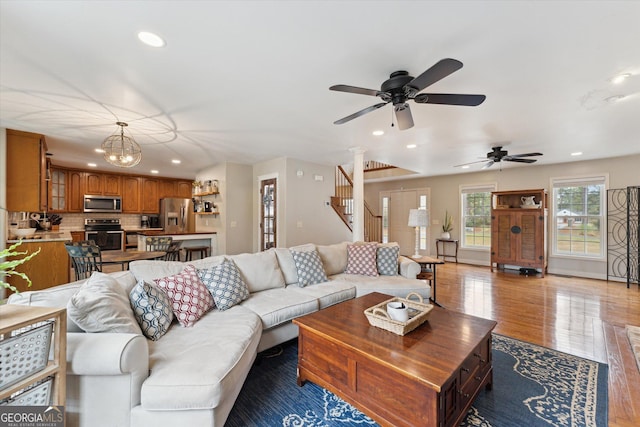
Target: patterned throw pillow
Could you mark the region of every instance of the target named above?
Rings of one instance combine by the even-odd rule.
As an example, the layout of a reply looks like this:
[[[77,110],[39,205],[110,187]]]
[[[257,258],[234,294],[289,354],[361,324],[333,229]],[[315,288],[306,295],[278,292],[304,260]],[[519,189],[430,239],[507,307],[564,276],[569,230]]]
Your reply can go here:
[[[381,246],[377,248],[377,267],[379,275],[386,275],[390,276],[397,275],[398,267],[399,246]]]
[[[357,274],[371,276],[378,276],[377,263],[376,264],[377,243],[368,243],[364,244],[352,244],[347,246],[347,267],[345,271],[346,274]]]
[[[197,270],[193,265],[188,264],[181,273],[176,275],[154,280],[155,284],[165,291],[171,302],[173,311],[175,316],[182,326],[188,327],[192,326],[208,311],[214,306],[214,301],[211,294],[199,278]]]
[[[198,270],[199,277],[212,295],[216,305],[219,310],[223,311],[239,303],[249,297],[249,291],[247,286],[243,280],[238,269],[233,261],[225,259],[222,264],[211,268]]]
[[[315,249],[311,251],[299,251],[291,250],[294,260],[298,277],[298,286],[303,287],[310,285],[329,281],[325,273],[321,259],[317,251]]]
[[[140,280],[132,290],[129,295],[130,303],[137,321],[144,335],[155,342],[162,337],[168,330],[174,317],[171,306],[171,302],[164,291],[146,282]]]

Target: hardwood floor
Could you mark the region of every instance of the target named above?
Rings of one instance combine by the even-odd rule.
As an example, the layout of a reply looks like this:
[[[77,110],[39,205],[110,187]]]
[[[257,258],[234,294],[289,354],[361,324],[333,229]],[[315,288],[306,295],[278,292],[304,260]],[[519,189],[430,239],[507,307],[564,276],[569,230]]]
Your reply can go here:
[[[636,426],[640,424],[640,374],[634,360],[624,327],[628,324],[640,325],[640,287],[633,285],[628,289],[624,283],[559,276],[548,274],[544,278],[523,276],[515,272],[490,272],[489,268],[447,262],[437,268],[437,302],[448,308],[499,322],[494,332],[585,358],[609,364],[609,426]]]

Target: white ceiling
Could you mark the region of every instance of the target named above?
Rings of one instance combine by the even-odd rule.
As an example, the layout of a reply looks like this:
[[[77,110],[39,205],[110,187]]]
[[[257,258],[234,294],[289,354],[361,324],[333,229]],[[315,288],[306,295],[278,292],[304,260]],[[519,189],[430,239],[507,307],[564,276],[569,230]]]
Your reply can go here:
[[[366,147],[365,158],[390,163],[428,176],[464,172],[452,166],[479,159],[494,145],[505,145],[511,155],[540,150],[538,165],[640,153],[640,1],[628,1],[82,1],[0,1],[0,6],[0,126],[46,134],[55,164],[84,167],[91,160],[102,170],[115,170],[92,150],[117,129],[116,121],[129,122],[128,132],[143,146],[143,161],[129,172],[145,174],[155,168],[164,176],[192,178],[198,170],[226,161],[250,164],[284,156],[330,165],[352,162],[351,147]],[[381,101],[373,97],[329,91],[329,85],[345,84],[375,89],[395,70],[407,70],[415,77],[444,57],[462,60],[465,67],[429,87],[426,92],[486,94],[487,100],[476,108],[411,103],[415,126],[405,131],[390,127],[393,108],[389,105],[338,127],[333,121]],[[153,31],[166,39],[166,47],[157,49],[142,45],[135,36],[140,30]],[[623,84],[615,85],[608,80],[620,72],[633,74]],[[613,95],[627,95],[617,103],[604,101]],[[386,130],[380,138],[370,134],[375,129]],[[503,163],[503,167],[532,167],[525,165]],[[585,153],[579,158],[569,156],[575,150]],[[412,151],[404,147],[412,142],[419,146]],[[174,157],[183,161],[178,166],[169,163]],[[466,171],[479,170],[481,163]]]

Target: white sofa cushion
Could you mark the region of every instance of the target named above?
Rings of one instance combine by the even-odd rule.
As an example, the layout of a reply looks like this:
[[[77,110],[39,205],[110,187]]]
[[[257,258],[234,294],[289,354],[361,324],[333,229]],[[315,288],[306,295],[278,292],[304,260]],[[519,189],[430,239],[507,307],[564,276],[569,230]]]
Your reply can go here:
[[[266,329],[280,325],[302,315],[317,311],[320,307],[317,298],[300,292],[295,292],[290,285],[287,289],[283,288],[272,289],[251,294],[249,298],[241,303],[242,306],[254,312],[261,318],[263,328]]]
[[[353,284],[341,281],[331,280],[325,282],[312,285],[301,288],[293,286],[288,286],[287,289],[295,290],[318,299],[319,309],[323,309],[332,305],[354,298],[356,294],[356,289]]]
[[[207,269],[201,269],[197,271],[200,278],[212,295],[215,302],[216,307],[221,310],[225,310],[235,305],[249,297],[249,291],[238,270],[233,261],[227,259],[220,265]]]
[[[141,279],[129,294],[130,303],[135,317],[144,335],[148,338],[155,341],[161,338],[168,330],[174,318],[170,300],[164,291],[142,280]]]
[[[375,278],[360,275],[340,274],[329,277],[330,279],[347,283],[356,286],[356,297],[362,296],[372,292],[376,292],[385,293],[390,295],[405,298],[409,292],[418,292],[424,299],[428,299],[430,295],[430,286],[425,282],[400,276],[379,276]]]
[[[276,288],[284,288],[285,282],[277,260],[275,251],[271,249],[267,251],[250,254],[249,253],[234,255],[227,257],[235,263],[251,293]]]
[[[129,300],[129,289],[114,278],[105,273],[94,272],[90,278],[86,281],[70,299],[67,304],[67,309],[72,320],[83,330],[87,332],[112,332],[142,334],[132,311]]]
[[[285,280],[286,285],[296,284],[298,281],[296,266],[291,251],[287,248],[273,248],[275,253],[282,273]]]
[[[344,272],[347,266],[347,242],[337,243],[339,244],[327,245],[317,245],[317,250],[323,263],[324,268],[326,275],[332,275],[342,273]]]
[[[149,361],[150,375],[143,384],[141,392],[141,403],[144,410],[164,410],[162,411],[209,409],[217,407],[231,392],[244,377],[254,359],[257,345],[261,332],[261,324],[257,315],[238,304],[227,311],[211,310],[191,328],[171,328],[161,340],[149,343]]]
[[[298,286],[303,287],[305,286],[324,282],[328,280],[320,257],[316,250],[310,251],[301,251],[291,250],[292,255],[295,263],[298,279]]]
[[[192,265],[188,264],[183,271],[178,274],[157,279],[153,282],[164,291],[172,302],[172,308],[175,316],[179,323],[186,327],[191,327],[205,314],[214,306],[214,301],[212,295],[199,278],[197,269]]]

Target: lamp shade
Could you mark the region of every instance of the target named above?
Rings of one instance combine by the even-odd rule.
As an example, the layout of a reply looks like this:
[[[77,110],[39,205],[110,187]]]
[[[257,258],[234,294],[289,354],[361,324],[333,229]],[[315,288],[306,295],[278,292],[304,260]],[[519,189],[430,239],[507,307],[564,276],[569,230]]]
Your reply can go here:
[[[141,160],[141,149],[134,139],[128,136],[124,135],[124,127],[128,126],[128,124],[124,122],[118,122],[116,123],[120,128],[120,132],[107,137],[103,142],[101,146],[104,153],[105,160],[109,163],[119,167],[132,167],[138,164]]]
[[[429,219],[426,209],[410,209],[408,222],[408,226],[413,227],[424,227],[428,226]]]

